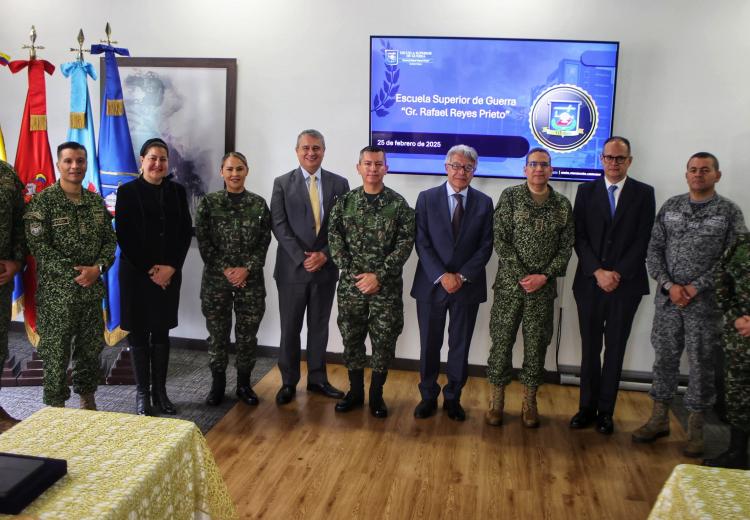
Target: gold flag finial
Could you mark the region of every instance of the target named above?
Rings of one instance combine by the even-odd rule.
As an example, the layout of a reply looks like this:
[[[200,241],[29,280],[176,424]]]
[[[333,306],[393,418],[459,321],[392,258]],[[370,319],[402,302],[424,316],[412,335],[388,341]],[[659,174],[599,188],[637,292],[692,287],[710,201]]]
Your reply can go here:
[[[36,49],[44,49],[45,47],[36,45],[37,33],[34,25],[32,25],[29,35],[30,40],[32,45],[23,45],[21,49],[29,49],[30,59],[36,59],[37,55],[36,54]]]
[[[88,50],[83,48],[83,44],[85,40],[84,34],[81,28],[78,32],[77,39],[79,46],[78,48],[70,48],[70,52],[77,52],[77,59],[80,63],[84,61],[83,54],[85,52],[91,52]]]
[[[100,40],[101,42],[111,46],[113,44],[119,43],[118,42],[111,39],[111,27],[109,22],[107,22],[105,28],[105,32],[107,39],[105,40]]]

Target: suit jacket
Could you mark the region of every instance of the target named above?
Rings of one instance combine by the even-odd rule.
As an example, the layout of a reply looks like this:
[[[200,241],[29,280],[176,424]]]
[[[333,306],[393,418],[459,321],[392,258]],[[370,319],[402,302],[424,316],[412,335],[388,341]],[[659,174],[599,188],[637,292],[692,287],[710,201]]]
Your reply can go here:
[[[272,219],[272,231],[278,242],[274,276],[278,283],[334,283],[338,278],[338,270],[331,260],[328,245],[328,224],[330,213],[338,197],[349,191],[348,181],[343,177],[322,169],[320,180],[323,193],[323,205],[324,215],[319,233],[316,235],[313,215],[307,185],[300,167],[275,179],[273,189],[270,207]],[[320,251],[330,258],[317,273],[308,273],[303,266],[306,251]]]
[[[629,296],[638,297],[649,293],[649,286],[645,263],[645,259],[655,215],[655,200],[653,187],[628,177],[622,189],[614,217],[610,216],[609,200],[604,178],[579,185],[575,201],[574,214],[576,236],[575,249],[579,259],[573,285],[574,296],[581,299],[599,290],[593,272],[600,268],[617,271],[622,277],[616,292]]]
[[[463,304],[483,303],[487,298],[485,266],[491,256],[493,244],[493,206],[490,197],[469,186],[465,206],[464,215],[457,240],[454,241],[446,189],[446,182],[437,187],[421,192],[418,197],[416,207],[416,237],[415,244],[419,259],[411,292],[411,296],[419,301],[439,303],[445,300],[449,295],[437,280],[444,273],[460,273],[468,279],[454,296],[457,302]]]

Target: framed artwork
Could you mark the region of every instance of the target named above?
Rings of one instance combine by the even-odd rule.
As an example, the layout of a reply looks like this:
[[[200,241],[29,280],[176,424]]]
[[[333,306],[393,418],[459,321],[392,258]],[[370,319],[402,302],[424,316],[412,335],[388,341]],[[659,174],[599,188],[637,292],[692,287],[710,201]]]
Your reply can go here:
[[[169,145],[169,166],[174,178],[186,188],[192,216],[200,199],[208,193],[222,189],[223,182],[219,174],[221,156],[234,149],[235,140],[237,77],[237,61],[232,58],[161,58],[117,57],[125,107],[135,155],[138,157],[142,143],[152,137],[161,137]],[[101,57],[102,79],[100,83],[103,97],[105,66]]]

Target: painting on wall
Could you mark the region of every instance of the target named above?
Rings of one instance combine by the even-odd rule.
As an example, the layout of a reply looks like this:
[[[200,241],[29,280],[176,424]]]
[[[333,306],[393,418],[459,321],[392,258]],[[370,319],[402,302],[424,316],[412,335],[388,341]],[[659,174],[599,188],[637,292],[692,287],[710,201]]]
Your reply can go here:
[[[235,149],[235,131],[237,67],[236,59],[208,58],[141,58],[117,57],[125,106],[135,154],[137,158],[142,143],[151,137],[160,137],[169,145],[169,171],[186,189],[193,217],[198,203],[205,194],[222,189],[223,182],[219,174],[220,161],[225,152]],[[100,85],[106,84],[103,77]],[[103,64],[99,70],[105,71]]]

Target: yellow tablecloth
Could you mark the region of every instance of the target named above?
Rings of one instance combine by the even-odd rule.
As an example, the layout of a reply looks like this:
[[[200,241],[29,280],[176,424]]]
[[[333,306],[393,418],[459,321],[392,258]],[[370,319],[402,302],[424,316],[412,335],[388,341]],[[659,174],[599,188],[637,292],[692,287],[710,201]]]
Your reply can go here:
[[[174,519],[209,517],[213,519],[232,519],[237,517],[235,508],[204,438],[192,421],[144,417],[126,414],[58,408],[44,408],[0,436],[0,451],[64,459],[68,461],[68,474],[51,487],[24,510],[23,514],[44,519]]]
[[[674,469],[659,495],[648,520],[667,519],[699,519],[703,520],[716,519],[724,520],[737,519],[750,519],[750,471],[733,470],[690,465],[678,465]]]

